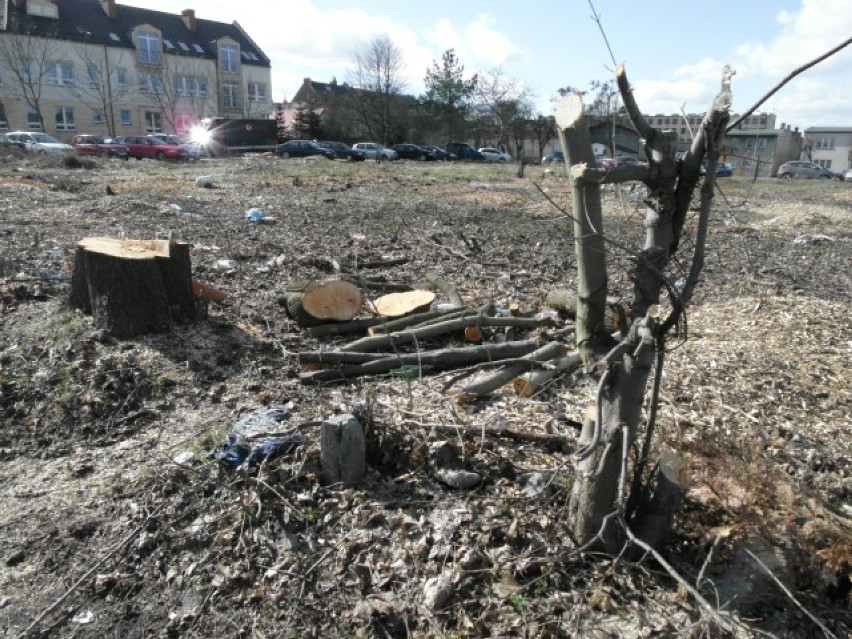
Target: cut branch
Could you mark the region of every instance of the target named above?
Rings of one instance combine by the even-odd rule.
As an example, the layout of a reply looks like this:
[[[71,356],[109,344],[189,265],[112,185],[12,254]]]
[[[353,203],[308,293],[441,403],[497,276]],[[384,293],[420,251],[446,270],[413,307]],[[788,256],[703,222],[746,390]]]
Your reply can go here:
[[[438,370],[497,360],[520,357],[532,352],[540,345],[536,340],[524,340],[513,342],[463,347],[394,355],[344,352],[301,353],[299,357],[301,363],[340,363],[361,362],[355,365],[326,370],[305,373],[300,376],[300,381],[305,384],[315,384],[341,381],[371,375],[383,374],[404,366],[418,366]]]

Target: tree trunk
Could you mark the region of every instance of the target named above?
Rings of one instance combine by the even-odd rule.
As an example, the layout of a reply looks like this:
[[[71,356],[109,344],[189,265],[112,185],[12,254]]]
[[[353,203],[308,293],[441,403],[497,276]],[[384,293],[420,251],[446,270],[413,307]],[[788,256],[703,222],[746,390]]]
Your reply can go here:
[[[122,240],[113,238],[93,237],[79,241],[77,248],[69,298],[70,305],[92,315],[97,326],[105,329],[120,340],[151,332],[168,331],[173,321],[195,320],[196,316],[196,303],[194,298],[189,251],[189,244],[165,240]]]
[[[605,526],[609,515],[625,516],[628,457],[640,424],[647,382],[654,363],[657,345],[664,345],[665,332],[676,324],[700,272],[703,261],[704,228],[712,194],[714,174],[711,168],[705,177],[693,262],[683,297],[678,297],[671,285],[666,283],[664,271],[678,245],[693,192],[698,181],[700,165],[706,153],[709,167],[715,166],[727,122],[730,103],[730,68],[723,71],[722,89],[715,99],[690,150],[679,165],[674,162],[674,148],[663,134],[648,125],[635,102],[623,68],[616,69],[616,81],[628,114],[644,144],[650,166],[634,171],[649,188],[648,207],[644,224],[646,235],[644,247],[637,257],[633,275],[634,291],[631,313],[634,321],[622,339],[598,364],[602,374],[597,393],[595,417],[585,425],[569,505],[570,524],[576,541],[582,545],[598,540],[609,551],[617,550],[622,540],[618,528]],[[648,530],[656,543],[665,538],[673,509],[679,504],[675,490],[668,490],[666,496],[644,515],[639,511],[634,519],[637,529]],[[582,308],[589,302],[582,288],[606,283],[598,279],[589,285],[588,273],[599,274],[598,256],[581,252],[584,242],[579,242],[578,254],[582,276],[579,284],[577,330],[579,344]],[[577,128],[586,130],[582,115],[577,115],[576,98],[562,110],[577,117],[563,117],[559,124],[565,127],[566,153],[575,153],[570,142],[581,136],[571,133]],[[578,184],[575,193],[584,193],[587,182],[602,179],[582,167],[572,167],[572,174]],[[657,304],[665,285],[672,308],[669,316],[661,321]],[[595,225],[594,211],[587,201],[582,209],[575,208],[575,214],[583,216],[578,226],[588,218]],[[624,179],[608,174],[602,180],[616,182]],[[583,269],[584,259],[591,259],[592,269]],[[592,329],[586,314],[585,332]],[[604,310],[601,306],[599,318],[604,319]]]
[[[610,340],[602,326],[606,306],[607,282],[600,190],[598,183],[588,181],[572,180],[575,252],[578,264],[577,285],[576,340],[586,368],[591,369],[596,355],[608,347]],[[590,140],[588,123],[583,114],[583,103],[580,93],[574,93],[565,97],[558,103],[556,119],[562,148],[569,165],[579,165],[594,166],[595,162]]]

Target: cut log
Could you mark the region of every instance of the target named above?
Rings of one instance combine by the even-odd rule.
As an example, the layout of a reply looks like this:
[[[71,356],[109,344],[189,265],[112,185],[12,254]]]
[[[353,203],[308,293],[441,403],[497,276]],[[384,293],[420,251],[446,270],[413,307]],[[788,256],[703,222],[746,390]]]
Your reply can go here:
[[[289,291],[285,293],[284,299],[288,315],[302,327],[308,327],[332,321],[350,321],[360,312],[363,302],[361,289],[350,282],[343,280],[331,280],[326,282],[312,281],[306,284],[302,291]]]
[[[69,298],[70,305],[92,315],[96,326],[108,330],[115,338],[124,339],[152,332],[164,332],[170,329],[172,321],[195,320],[197,312],[192,283],[189,244],[170,240],[132,240],[102,237],[89,237],[78,242]]]
[[[435,298],[435,293],[430,291],[422,290],[413,290],[413,291],[390,293],[373,300],[372,305],[376,314],[385,317],[401,317],[409,314],[416,313],[425,312],[429,307]]]

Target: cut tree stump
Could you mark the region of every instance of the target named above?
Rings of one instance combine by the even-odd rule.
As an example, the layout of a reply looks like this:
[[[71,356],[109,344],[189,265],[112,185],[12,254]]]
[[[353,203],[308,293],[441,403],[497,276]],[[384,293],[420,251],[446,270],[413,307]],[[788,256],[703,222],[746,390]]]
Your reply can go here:
[[[372,302],[373,308],[377,315],[388,317],[399,317],[414,313],[419,313],[428,310],[435,297],[435,292],[424,290],[414,290],[412,291],[390,293],[376,299]]]
[[[96,325],[106,330],[116,338],[125,339],[148,333],[168,331],[173,322],[194,320],[198,314],[193,290],[189,250],[190,244],[171,240],[132,240],[103,237],[89,237],[78,242],[69,298],[70,305],[92,315]]]
[[[300,291],[288,291],[284,297],[288,315],[301,327],[306,328],[333,321],[342,322],[351,320],[360,312],[363,302],[361,289],[353,283],[343,280],[332,280],[325,282],[309,281]]]
[[[322,423],[320,437],[320,457],[322,472],[322,480],[325,485],[341,483],[348,485],[356,484],[365,478],[366,470],[366,446],[363,428],[357,418],[351,414],[344,414],[334,416]]]

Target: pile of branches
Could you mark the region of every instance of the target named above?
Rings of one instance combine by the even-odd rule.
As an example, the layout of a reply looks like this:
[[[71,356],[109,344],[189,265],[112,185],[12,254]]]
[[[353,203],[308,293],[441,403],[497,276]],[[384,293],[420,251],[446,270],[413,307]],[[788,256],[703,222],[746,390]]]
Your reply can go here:
[[[438,277],[428,277],[428,281],[442,296],[424,288],[392,293],[364,302],[360,287],[348,280],[302,283],[292,286],[280,301],[294,320],[312,336],[318,338],[353,336],[353,340],[333,348],[303,351],[297,355],[302,371],[300,379],[303,384],[327,384],[373,375],[388,375],[409,379],[440,371],[462,369],[445,384],[444,390],[462,402],[484,397],[511,381],[517,395],[529,396],[555,377],[581,366],[580,352],[570,347],[574,339],[573,320],[576,310],[575,296],[565,291],[555,291],[548,296],[547,309],[541,312],[499,307],[492,303],[476,306],[467,305],[452,285]],[[466,382],[476,372],[486,373]],[[427,348],[436,343],[439,347]]]

